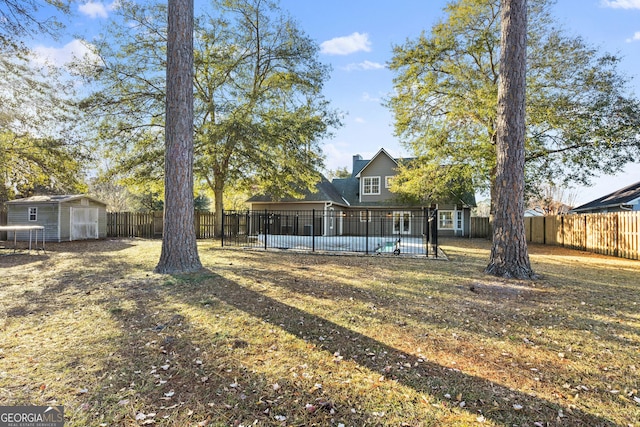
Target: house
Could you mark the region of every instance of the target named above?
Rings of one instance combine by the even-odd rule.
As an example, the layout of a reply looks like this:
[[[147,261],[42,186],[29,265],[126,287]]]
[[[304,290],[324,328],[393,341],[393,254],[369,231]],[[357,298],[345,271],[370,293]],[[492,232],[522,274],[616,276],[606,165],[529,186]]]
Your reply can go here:
[[[429,201],[429,204],[417,205],[401,201],[395,194],[390,191],[391,183],[396,174],[400,161],[410,161],[410,159],[395,159],[385,149],[380,149],[372,159],[364,159],[359,155],[353,156],[352,173],[348,178],[336,178],[329,182],[324,176],[316,186],[315,191],[306,191],[303,197],[274,200],[268,195],[252,196],[248,201],[253,211],[281,211],[292,212],[304,210],[318,212],[318,216],[302,225],[291,224],[293,234],[308,234],[312,228],[315,234],[327,236],[352,235],[364,235],[365,233],[418,235],[426,229],[424,209],[429,208],[438,210],[437,222],[439,235],[469,236],[471,209],[475,204],[475,198],[473,194],[466,195],[462,198],[456,198],[453,194],[450,200]],[[380,229],[389,226],[383,224],[392,224],[392,229]],[[382,221],[383,217],[392,221]],[[279,223],[285,219],[278,219]]]
[[[18,199],[7,202],[7,226],[23,225],[32,226],[44,226],[44,241],[55,242],[106,238],[107,225],[106,204],[90,197],[83,195],[53,195],[51,196],[35,196],[22,199]],[[29,232],[17,232],[16,240],[29,240]]]
[[[606,195],[587,203],[572,209],[569,213],[606,213],[613,212],[636,211],[640,211],[640,182],[638,182]]]

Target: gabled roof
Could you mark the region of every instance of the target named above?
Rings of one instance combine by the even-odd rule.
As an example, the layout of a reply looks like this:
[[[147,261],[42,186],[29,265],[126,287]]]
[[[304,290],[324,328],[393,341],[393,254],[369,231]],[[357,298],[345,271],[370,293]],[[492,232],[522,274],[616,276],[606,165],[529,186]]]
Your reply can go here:
[[[353,156],[352,175],[346,178],[334,178],[330,183],[323,175],[321,180],[316,186],[316,192],[306,190],[302,191],[302,198],[285,198],[277,200],[268,194],[258,195],[252,197],[247,200],[248,203],[317,203],[322,202],[354,207],[358,206],[375,207],[383,207],[398,206],[407,207],[413,204],[395,199],[361,202],[359,195],[360,187],[360,174],[381,155],[386,155],[396,166],[416,159],[412,158],[395,158],[382,148],[371,159],[365,160],[359,155]],[[462,204],[466,206],[476,206],[475,197],[472,191],[461,196],[452,195],[451,200],[442,200],[441,203]]]
[[[83,199],[87,199],[97,203],[102,204],[106,206],[106,203],[91,197],[84,195],[81,194],[77,195],[47,195],[33,196],[25,198],[12,200],[7,202],[7,204],[32,204],[39,203],[58,204]]]
[[[382,148],[369,160],[359,160],[365,164],[358,170],[358,172],[355,171],[355,166],[352,176],[359,178],[363,170],[367,168],[370,164],[374,163],[375,159],[379,156],[381,155],[385,155],[397,165],[398,165],[398,161],[394,158],[383,148]]]
[[[579,212],[605,209],[610,208],[619,207],[622,205],[628,205],[640,198],[640,182],[637,182],[614,192],[572,209],[571,212]]]

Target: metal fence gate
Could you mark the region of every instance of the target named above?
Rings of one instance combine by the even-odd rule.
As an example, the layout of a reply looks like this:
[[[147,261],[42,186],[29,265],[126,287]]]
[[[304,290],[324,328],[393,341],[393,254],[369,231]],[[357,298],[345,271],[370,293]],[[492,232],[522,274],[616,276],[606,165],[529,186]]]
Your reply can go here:
[[[380,209],[376,210],[314,210],[289,211],[277,210],[224,211],[222,217],[222,246],[270,249],[289,249],[307,251],[323,251],[354,252],[367,254],[422,255],[429,257],[438,257],[437,209],[407,210]]]

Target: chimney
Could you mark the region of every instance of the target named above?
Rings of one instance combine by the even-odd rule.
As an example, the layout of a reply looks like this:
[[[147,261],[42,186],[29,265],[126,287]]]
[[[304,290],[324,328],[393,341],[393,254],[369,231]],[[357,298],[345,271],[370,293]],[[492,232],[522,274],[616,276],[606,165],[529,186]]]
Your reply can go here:
[[[363,160],[362,156],[359,154],[355,154],[357,155],[353,155],[352,172],[352,174],[356,172],[356,163],[359,161]]]

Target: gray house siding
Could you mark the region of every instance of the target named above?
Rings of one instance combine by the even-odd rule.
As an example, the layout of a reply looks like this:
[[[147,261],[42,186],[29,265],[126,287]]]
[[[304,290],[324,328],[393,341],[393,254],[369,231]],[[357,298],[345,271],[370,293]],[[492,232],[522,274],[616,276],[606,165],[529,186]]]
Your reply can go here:
[[[98,209],[98,239],[106,238],[107,232],[107,219],[106,210],[103,205],[90,199],[83,199],[88,201],[84,205],[82,200],[75,200],[63,203],[64,207],[61,211],[61,222],[60,224],[61,240],[66,241],[71,240],[71,208],[76,209]]]
[[[278,211],[316,210],[316,215],[326,214],[320,224],[314,225],[314,234],[330,236],[339,235],[397,235],[418,236],[428,234],[426,221],[423,208],[436,208],[442,212],[438,217],[438,228],[443,235],[458,236],[468,236],[470,231],[471,206],[475,206],[475,198],[472,193],[457,196],[453,194],[449,200],[435,201],[425,201],[421,204],[406,202],[390,191],[390,182],[398,173],[398,162],[409,162],[411,159],[394,159],[383,148],[369,160],[365,160],[359,155],[354,155],[351,176],[341,178],[334,178],[330,183],[325,177],[317,187],[317,191],[305,194],[303,198],[275,201],[267,195],[254,196],[248,200],[253,211],[264,209]],[[287,231],[291,228],[286,226]]]
[[[53,204],[37,204],[32,204],[16,205],[8,207],[7,225],[26,225],[43,226],[45,235],[44,237],[45,241],[58,241],[57,225],[58,217],[58,206]],[[20,241],[29,241],[29,231],[21,231],[17,232],[16,239]],[[36,221],[29,221],[30,208],[36,208]],[[7,238],[13,238],[13,232],[9,232]],[[38,240],[42,238],[41,231],[38,231]]]
[[[396,162],[387,155],[377,155],[365,168],[360,171],[359,178],[360,203],[364,204],[371,203],[378,203],[387,201],[394,198],[394,194],[390,192],[386,185],[386,177],[396,175],[396,170],[397,166]],[[369,179],[377,180],[379,189],[378,194],[366,194],[365,187]]]
[[[107,225],[106,204],[99,202],[87,197],[76,196],[38,196],[31,198],[11,201],[7,203],[8,211],[8,225],[39,225],[45,227],[45,241],[52,242],[70,241],[72,237],[71,230],[71,215],[72,209],[86,209],[97,210],[97,238],[106,238],[107,232]],[[29,231],[17,233],[16,239],[23,241],[29,239]],[[37,214],[37,221],[29,221],[29,212],[35,207]]]

